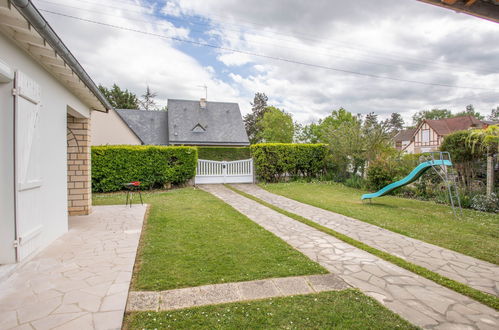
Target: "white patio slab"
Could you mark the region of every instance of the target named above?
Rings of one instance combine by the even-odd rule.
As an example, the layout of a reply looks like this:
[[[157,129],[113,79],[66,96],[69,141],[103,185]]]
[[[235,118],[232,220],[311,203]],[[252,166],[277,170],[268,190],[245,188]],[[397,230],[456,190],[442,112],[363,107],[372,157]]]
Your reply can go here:
[[[17,268],[9,278],[0,283],[0,329],[121,329],[124,312],[143,221],[147,206],[134,205],[132,208],[121,206],[95,206],[92,215],[69,217],[69,232],[62,236],[32,259]]]

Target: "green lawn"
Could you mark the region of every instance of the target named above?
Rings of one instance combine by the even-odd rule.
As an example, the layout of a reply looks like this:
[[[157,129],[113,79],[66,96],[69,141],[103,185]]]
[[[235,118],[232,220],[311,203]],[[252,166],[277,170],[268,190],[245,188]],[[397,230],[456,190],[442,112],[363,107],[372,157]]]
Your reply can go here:
[[[132,285],[133,290],[166,290],[176,288],[197,286],[207,284],[242,281],[278,277],[326,273],[326,270],[297,251],[220,200],[206,192],[192,188],[183,188],[166,192],[144,193],[144,202],[152,205],[141,240],[136,268]],[[124,193],[116,194],[93,194],[93,205],[124,204]]]
[[[456,219],[449,206],[410,199],[387,196],[374,199],[372,203],[362,203],[360,198],[364,191],[347,187],[341,184],[292,182],[294,183],[284,183],[261,185],[266,190],[308,204],[348,216],[424,241],[499,265],[499,215],[463,209],[463,217]]]
[[[353,289],[341,291],[264,300],[202,307],[166,312],[144,312],[128,314],[125,319],[125,329],[163,329],[167,328],[178,329],[335,329],[417,329],[417,328],[382,306],[372,299]]]

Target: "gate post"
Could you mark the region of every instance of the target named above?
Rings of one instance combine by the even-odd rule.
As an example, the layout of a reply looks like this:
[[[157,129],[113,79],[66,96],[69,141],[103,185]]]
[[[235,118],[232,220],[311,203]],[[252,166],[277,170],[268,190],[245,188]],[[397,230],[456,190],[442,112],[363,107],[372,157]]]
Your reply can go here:
[[[222,171],[223,181],[224,185],[226,183],[227,169],[227,163],[226,161],[222,161]]]

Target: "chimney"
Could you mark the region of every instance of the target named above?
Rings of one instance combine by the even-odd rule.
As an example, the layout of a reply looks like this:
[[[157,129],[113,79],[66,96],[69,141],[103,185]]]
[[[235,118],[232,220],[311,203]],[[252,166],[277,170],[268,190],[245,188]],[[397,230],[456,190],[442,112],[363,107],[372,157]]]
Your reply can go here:
[[[200,101],[200,108],[202,109],[206,109],[207,107],[207,100],[205,98],[201,98]]]

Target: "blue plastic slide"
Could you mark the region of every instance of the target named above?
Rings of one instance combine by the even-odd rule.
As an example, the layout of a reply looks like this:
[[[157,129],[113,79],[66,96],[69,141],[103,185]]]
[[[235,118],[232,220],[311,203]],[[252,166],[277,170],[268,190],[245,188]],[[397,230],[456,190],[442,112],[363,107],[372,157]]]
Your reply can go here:
[[[383,196],[394,190],[398,188],[409,184],[413,182],[419,178],[426,170],[433,166],[452,166],[452,162],[449,160],[433,160],[431,161],[423,162],[411,171],[411,173],[404,178],[398,181],[392,183],[384,187],[378,191],[374,193],[366,194],[362,195],[361,200],[370,199]]]

